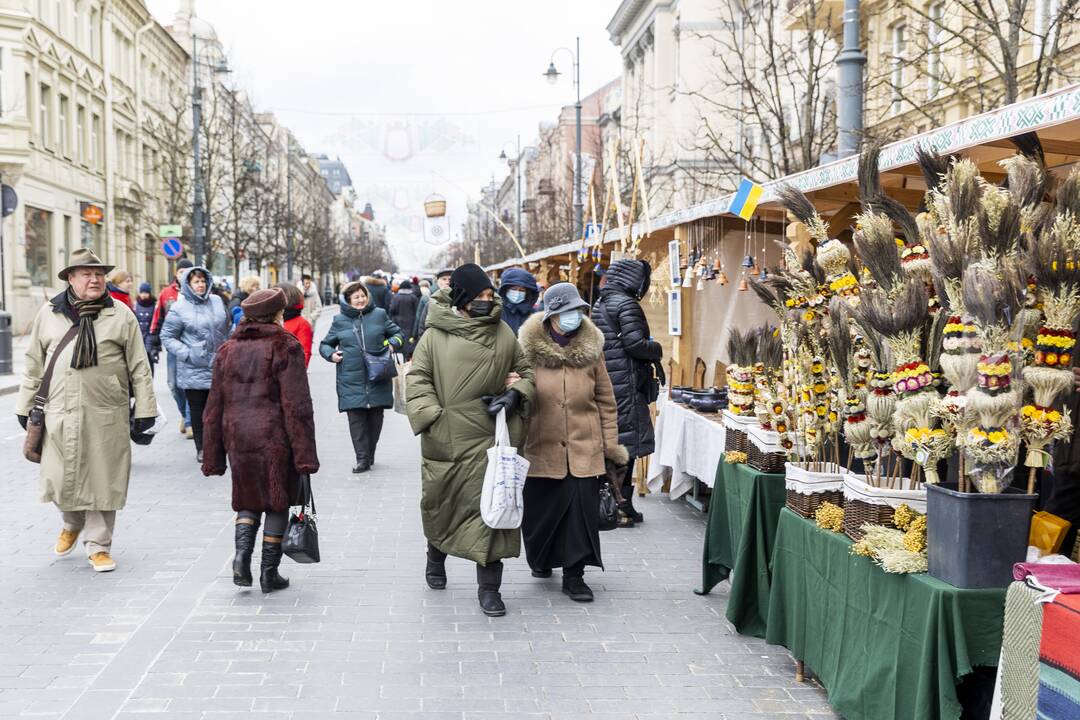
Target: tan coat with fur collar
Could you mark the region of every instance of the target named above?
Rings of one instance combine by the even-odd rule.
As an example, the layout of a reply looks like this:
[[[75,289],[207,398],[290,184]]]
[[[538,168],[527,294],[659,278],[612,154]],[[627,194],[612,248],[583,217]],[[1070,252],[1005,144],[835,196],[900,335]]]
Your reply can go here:
[[[584,318],[580,329],[565,349],[554,343],[539,313],[530,317],[521,328],[519,338],[526,358],[534,368],[536,393],[528,428],[525,455],[530,463],[529,476],[561,479],[567,476],[588,477],[605,475],[605,457],[623,466],[628,460],[627,450],[618,443],[617,411],[611,383],[603,359],[604,335],[588,318]]]

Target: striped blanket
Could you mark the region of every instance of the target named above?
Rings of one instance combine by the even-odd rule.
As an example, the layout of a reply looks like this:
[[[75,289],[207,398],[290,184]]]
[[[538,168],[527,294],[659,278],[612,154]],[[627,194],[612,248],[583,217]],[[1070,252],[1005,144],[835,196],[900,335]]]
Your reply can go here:
[[[1045,605],[1043,617],[1042,639],[1040,645],[1039,686],[1037,716],[1038,720],[1075,720],[1080,717],[1080,595],[1067,595],[1061,594],[1051,603]]]

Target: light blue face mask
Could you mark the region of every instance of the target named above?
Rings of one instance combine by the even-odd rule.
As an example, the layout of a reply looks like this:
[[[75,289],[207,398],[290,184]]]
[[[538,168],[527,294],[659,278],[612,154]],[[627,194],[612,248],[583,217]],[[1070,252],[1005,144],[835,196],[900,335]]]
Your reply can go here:
[[[526,293],[521,290],[508,290],[506,294],[507,299],[510,304],[517,304],[523,302],[525,299]]]
[[[572,332],[576,330],[581,326],[583,318],[583,314],[581,310],[573,310],[564,312],[558,315],[558,320],[560,329],[565,332]]]

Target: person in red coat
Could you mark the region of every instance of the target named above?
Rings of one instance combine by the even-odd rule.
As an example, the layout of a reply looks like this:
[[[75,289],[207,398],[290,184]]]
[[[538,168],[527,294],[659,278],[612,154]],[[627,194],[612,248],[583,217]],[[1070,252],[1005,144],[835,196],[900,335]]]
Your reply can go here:
[[[296,286],[290,283],[282,283],[275,286],[281,289],[285,294],[287,303],[283,315],[284,320],[283,327],[299,341],[304,351],[305,359],[305,367],[310,364],[313,342],[313,327],[302,314],[305,305],[303,292]]]
[[[131,293],[134,285],[134,279],[132,275],[126,271],[122,270],[115,270],[110,276],[107,285],[107,289],[110,295],[116,303],[124,306],[133,311],[134,309]]]
[[[297,340],[280,325],[287,298],[279,287],[255,292],[242,302],[244,316],[233,335],[218,349],[214,364],[211,390],[204,412],[204,453],[202,469],[205,476],[225,474],[227,459],[232,474],[232,507],[237,513],[235,532],[234,583],[242,588],[252,586],[251,561],[260,519],[265,514],[261,561],[260,586],[264,593],[287,588],[290,582],[278,572],[282,554],[281,541],[287,525],[289,507],[297,499],[300,476],[319,471],[311,395],[302,350]]]

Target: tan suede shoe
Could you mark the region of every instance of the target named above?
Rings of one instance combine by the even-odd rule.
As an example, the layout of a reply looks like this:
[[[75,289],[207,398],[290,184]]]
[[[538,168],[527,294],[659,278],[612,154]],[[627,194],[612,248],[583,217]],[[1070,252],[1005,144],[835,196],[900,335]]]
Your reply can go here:
[[[89,561],[95,572],[108,572],[116,569],[116,564],[108,552],[99,552],[89,556]]]
[[[71,553],[75,546],[80,532],[69,530],[65,528],[61,531],[54,547],[55,554],[59,556],[65,556]]]

